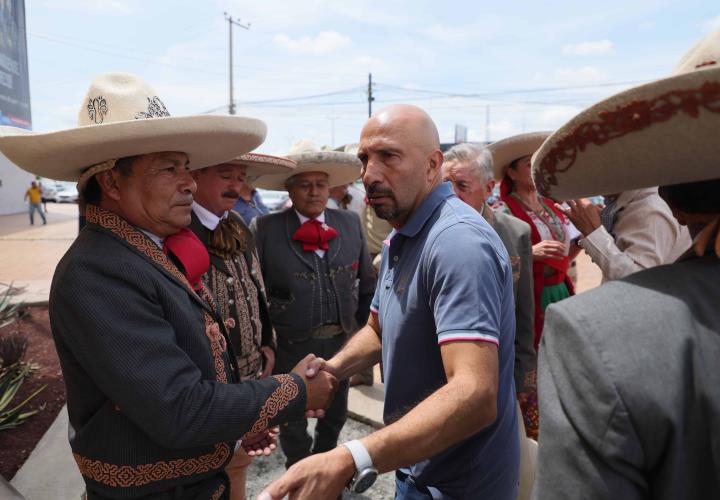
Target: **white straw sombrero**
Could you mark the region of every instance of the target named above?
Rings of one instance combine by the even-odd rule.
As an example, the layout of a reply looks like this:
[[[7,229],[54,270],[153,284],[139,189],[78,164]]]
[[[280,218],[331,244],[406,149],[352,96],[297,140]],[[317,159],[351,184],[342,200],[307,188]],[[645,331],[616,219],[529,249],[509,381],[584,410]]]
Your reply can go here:
[[[540,194],[561,200],[601,194],[610,194],[653,186],[685,183],[720,178],[720,29],[706,36],[683,57],[671,76],[621,92],[586,109],[555,132],[542,146],[533,159],[533,178]]]
[[[226,163],[240,165],[246,167],[246,176],[248,182],[253,183],[259,177],[263,175],[278,175],[291,172],[296,166],[295,161],[282,157],[257,153],[247,153]]]
[[[277,175],[263,175],[256,180],[254,186],[272,190],[284,190],[286,180],[295,175],[308,172],[322,172],[327,173],[330,187],[351,183],[360,176],[362,164],[356,156],[348,153],[333,151],[320,151],[310,140],[302,140],[294,143],[287,157],[297,163],[296,168],[290,172]]]
[[[81,107],[76,128],[44,133],[35,133],[12,127],[0,127],[0,150],[14,163],[31,173],[56,180],[77,181],[80,192],[90,177],[114,166],[114,160],[124,157],[157,152],[174,151],[188,154],[190,169],[196,169],[225,162],[254,149],[262,143],[266,134],[266,125],[258,119],[230,116],[216,116],[208,115],[172,117],[154,90],[139,77],[123,73],[102,74],[93,81]]]
[[[507,169],[513,161],[534,154],[552,132],[546,131],[540,132],[524,133],[509,137],[495,142],[488,145],[488,150],[491,152],[493,160],[493,176],[498,181],[502,180]]]

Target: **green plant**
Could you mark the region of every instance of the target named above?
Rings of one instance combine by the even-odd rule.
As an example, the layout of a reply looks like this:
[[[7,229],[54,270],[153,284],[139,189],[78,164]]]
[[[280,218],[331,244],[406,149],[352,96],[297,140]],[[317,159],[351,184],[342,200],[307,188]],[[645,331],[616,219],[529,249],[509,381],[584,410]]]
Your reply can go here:
[[[28,338],[19,332],[8,332],[0,338],[0,431],[14,428],[22,424],[25,420],[39,412],[42,408],[30,411],[24,411],[29,403],[41,392],[45,389],[46,385],[41,386],[35,390],[22,401],[13,405],[13,401],[25,380],[37,369],[37,365],[23,361],[28,347]],[[10,284],[0,298],[0,329],[10,325],[18,320],[21,304],[13,304],[10,298],[20,290]]]
[[[13,323],[18,319],[18,308],[22,305],[19,303],[13,304],[11,301],[11,297],[17,293],[19,289],[15,287],[11,283],[0,297],[0,329]]]
[[[29,377],[36,368],[36,366],[29,363],[17,363],[3,369],[0,373],[0,431],[14,428],[22,424],[28,418],[39,412],[42,408],[30,411],[23,412],[23,410],[29,402],[37,396],[48,385],[43,385],[34,391],[21,402],[12,407],[10,405],[23,383],[25,379]]]
[[[21,362],[25,355],[28,344],[28,340],[26,336],[18,332],[12,333],[0,337],[0,368],[6,368]]]

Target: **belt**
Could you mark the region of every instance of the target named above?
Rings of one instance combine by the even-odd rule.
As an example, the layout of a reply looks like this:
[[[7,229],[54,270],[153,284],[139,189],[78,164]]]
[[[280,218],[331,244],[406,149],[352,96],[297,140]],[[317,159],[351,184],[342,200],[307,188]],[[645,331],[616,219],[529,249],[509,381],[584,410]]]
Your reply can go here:
[[[420,492],[424,494],[428,495],[429,498],[433,498],[432,493],[428,488],[417,483],[415,478],[410,474],[408,474],[399,469],[395,471],[395,473],[397,479],[402,482],[407,482],[411,484]]]
[[[326,339],[333,338],[339,335],[344,333],[342,326],[338,324],[330,324],[321,326],[312,330],[310,336],[315,339]]]

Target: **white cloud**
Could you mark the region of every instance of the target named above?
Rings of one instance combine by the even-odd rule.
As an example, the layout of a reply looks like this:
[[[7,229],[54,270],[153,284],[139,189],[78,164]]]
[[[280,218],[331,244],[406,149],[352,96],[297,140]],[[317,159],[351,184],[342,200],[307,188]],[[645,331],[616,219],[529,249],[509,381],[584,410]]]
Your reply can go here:
[[[708,32],[713,31],[717,29],[720,29],[720,15],[705,21],[702,23],[702,27],[704,31]]]
[[[583,42],[575,44],[568,44],[563,46],[562,51],[563,55],[585,56],[592,55],[600,55],[609,54],[614,51],[614,45],[610,40],[604,39],[605,40]]]
[[[273,41],[278,45],[294,53],[313,54],[325,54],[339,50],[350,45],[351,39],[335,31],[323,31],[314,37],[304,36],[294,40],[285,34],[279,34],[274,37]]]

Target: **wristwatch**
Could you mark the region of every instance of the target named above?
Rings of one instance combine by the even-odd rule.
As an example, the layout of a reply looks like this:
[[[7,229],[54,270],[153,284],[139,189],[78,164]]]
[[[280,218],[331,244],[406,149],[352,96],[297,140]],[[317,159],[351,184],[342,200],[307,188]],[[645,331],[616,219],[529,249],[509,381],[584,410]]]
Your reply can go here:
[[[355,464],[356,472],[348,484],[347,489],[352,492],[358,493],[362,493],[372,486],[377,478],[378,474],[377,470],[373,465],[371,457],[362,443],[358,440],[353,440],[342,444],[350,451]]]

